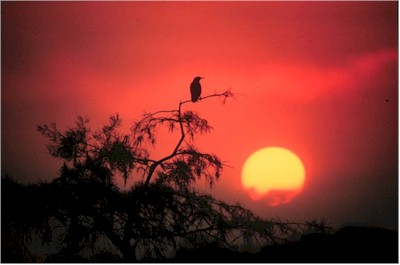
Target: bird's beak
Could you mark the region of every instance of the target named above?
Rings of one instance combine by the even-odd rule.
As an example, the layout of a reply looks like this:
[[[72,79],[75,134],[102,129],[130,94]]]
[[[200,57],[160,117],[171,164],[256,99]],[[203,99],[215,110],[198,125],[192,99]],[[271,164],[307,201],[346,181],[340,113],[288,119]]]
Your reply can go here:
[[[204,77],[200,77],[200,79],[204,79]]]

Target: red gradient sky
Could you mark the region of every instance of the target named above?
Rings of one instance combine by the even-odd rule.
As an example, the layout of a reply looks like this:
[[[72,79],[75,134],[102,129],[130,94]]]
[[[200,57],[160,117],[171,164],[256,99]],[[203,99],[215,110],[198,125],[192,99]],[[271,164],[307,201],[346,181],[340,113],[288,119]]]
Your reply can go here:
[[[108,115],[119,112],[126,129],[145,112],[176,108],[180,100],[189,99],[189,85],[195,75],[205,76],[202,82],[204,94],[231,89],[240,95],[223,105],[217,98],[184,106],[197,111],[215,127],[212,133],[198,140],[201,149],[218,155],[231,166],[225,169],[219,182],[211,192],[216,197],[232,202],[239,202],[262,216],[296,220],[323,218],[336,224],[353,222],[397,228],[398,201],[398,2],[57,2],[1,2],[2,80],[2,126],[1,169],[17,179],[29,182],[55,178],[60,164],[46,153],[46,140],[36,132],[36,125],[54,121],[62,128],[73,124],[77,114],[91,118],[93,130],[107,122]],[[269,207],[264,200],[253,202],[240,185],[240,173],[243,163],[252,152],[267,146],[278,146],[290,149],[302,159],[306,169],[306,181],[303,192],[291,203],[276,207]],[[176,138],[164,138],[154,155],[168,153]]]

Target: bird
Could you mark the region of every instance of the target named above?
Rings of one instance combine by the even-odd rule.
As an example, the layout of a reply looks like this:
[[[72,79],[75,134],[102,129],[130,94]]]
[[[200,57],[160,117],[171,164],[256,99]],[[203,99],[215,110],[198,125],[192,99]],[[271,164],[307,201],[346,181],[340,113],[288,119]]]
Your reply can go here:
[[[195,77],[190,86],[191,98],[192,102],[195,102],[200,99],[201,91],[201,87],[200,80],[204,78],[202,77]]]

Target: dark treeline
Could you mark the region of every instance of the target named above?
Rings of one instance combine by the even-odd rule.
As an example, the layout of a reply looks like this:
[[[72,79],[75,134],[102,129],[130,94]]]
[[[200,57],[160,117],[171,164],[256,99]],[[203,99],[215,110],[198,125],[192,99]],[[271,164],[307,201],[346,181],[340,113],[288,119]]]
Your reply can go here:
[[[189,222],[197,220],[196,214],[202,214],[202,220],[220,218],[220,223],[215,223],[214,231],[208,226],[190,228],[190,223],[180,220],[181,227],[172,228],[167,216],[158,216],[156,212],[166,207],[171,190],[159,190],[155,187],[149,188],[147,195],[153,198],[146,201],[146,196],[139,186],[126,193],[118,190],[108,190],[94,183],[86,182],[67,189],[57,181],[31,185],[22,185],[7,177],[2,177],[2,241],[1,262],[131,262],[135,261],[148,262],[270,262],[276,263],[317,262],[327,262],[398,263],[398,232],[375,227],[346,227],[336,231],[327,228],[319,230],[316,222],[302,225],[259,219],[239,206],[230,206],[205,195],[195,194],[190,195],[191,216],[184,216],[186,212],[177,212],[175,217],[190,218]],[[132,237],[126,251],[132,251],[128,255],[122,250],[124,237],[118,225],[128,224],[115,219],[112,227],[110,222],[111,216],[103,215],[107,210],[95,208],[101,206],[100,200],[111,200],[107,203],[115,216],[124,206],[126,210],[143,205],[150,211],[155,210],[145,217],[136,212],[136,220],[132,220],[131,229]],[[209,208],[214,203],[223,207],[235,207],[237,215],[229,220],[225,214]],[[244,224],[234,223],[233,218],[243,218]],[[231,237],[222,237],[224,230],[231,233]],[[233,236],[242,237],[235,244]],[[210,218],[209,214],[218,214]],[[192,204],[195,200],[199,205]]]

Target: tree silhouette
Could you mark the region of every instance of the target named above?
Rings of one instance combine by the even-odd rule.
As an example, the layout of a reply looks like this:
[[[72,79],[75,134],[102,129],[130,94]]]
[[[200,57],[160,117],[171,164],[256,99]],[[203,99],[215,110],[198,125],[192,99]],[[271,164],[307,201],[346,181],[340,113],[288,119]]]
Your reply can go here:
[[[60,176],[50,183],[43,183],[26,189],[11,181],[2,181],[8,186],[19,189],[19,193],[9,194],[11,199],[18,197],[25,201],[34,197],[29,204],[20,203],[22,208],[31,208],[26,212],[20,212],[21,216],[9,209],[3,214],[8,217],[2,225],[2,240],[9,254],[7,260],[25,261],[35,259],[25,254],[29,252],[26,247],[33,233],[39,235],[41,244],[51,244],[57,249],[45,260],[69,262],[86,260],[95,261],[108,258],[112,261],[121,261],[130,262],[149,259],[161,260],[172,257],[182,248],[200,248],[206,245],[212,244],[218,247],[237,251],[241,245],[252,242],[260,247],[266,244],[283,242],[306,227],[325,230],[326,226],[316,223],[301,224],[262,219],[240,205],[231,205],[196,190],[194,185],[197,179],[205,179],[212,188],[221,175],[224,165],[215,154],[201,152],[195,145],[195,138],[201,134],[210,132],[212,128],[207,121],[191,110],[183,111],[183,106],[192,100],[179,102],[177,109],[159,111],[151,113],[144,113],[142,119],[135,122],[128,134],[120,131],[121,120],[118,114],[110,117],[108,123],[99,130],[92,132],[89,127],[89,120],[79,116],[74,126],[63,131],[58,129],[55,123],[37,126],[37,130],[49,140],[47,148],[51,155],[64,161],[60,171]],[[171,133],[176,133],[180,136],[176,144],[169,154],[160,159],[153,159],[147,150],[151,147],[156,147],[158,130],[163,126]],[[125,184],[132,175],[140,179],[128,190],[122,191],[115,185],[115,178],[122,177]],[[202,97],[202,102],[206,99],[216,97],[224,101],[233,95],[230,90]],[[20,240],[14,246],[10,242],[16,233]],[[36,216],[27,223],[26,216]],[[14,249],[21,249],[18,253],[11,252]]]

